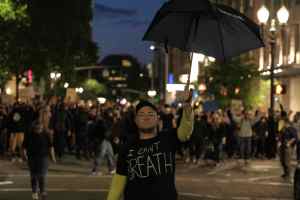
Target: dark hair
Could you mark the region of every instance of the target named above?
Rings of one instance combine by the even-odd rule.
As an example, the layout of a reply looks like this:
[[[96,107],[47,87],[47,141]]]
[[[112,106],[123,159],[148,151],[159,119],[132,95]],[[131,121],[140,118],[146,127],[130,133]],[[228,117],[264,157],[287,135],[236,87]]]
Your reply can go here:
[[[158,113],[158,111],[156,107],[156,106],[151,103],[147,101],[144,101],[144,100],[140,102],[136,107],[136,113],[141,109],[144,107],[151,107],[154,111]]]

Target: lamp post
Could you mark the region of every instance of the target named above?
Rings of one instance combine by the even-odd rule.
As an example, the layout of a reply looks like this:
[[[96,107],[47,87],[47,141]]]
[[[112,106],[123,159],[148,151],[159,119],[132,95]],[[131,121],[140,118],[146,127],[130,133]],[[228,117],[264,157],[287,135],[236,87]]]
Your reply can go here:
[[[51,85],[52,90],[53,88],[54,88],[54,96],[55,95],[56,97],[56,87],[55,89],[54,86],[55,87],[56,82],[61,78],[61,73],[59,72],[54,71],[56,72],[51,72],[50,74],[50,78],[52,82]]]
[[[275,77],[274,76],[275,64],[276,44],[276,21],[275,17],[271,19],[270,30],[270,39],[269,37],[271,52],[271,56],[270,77],[270,115],[272,116],[274,115],[275,91],[274,81]],[[286,25],[288,21],[289,17],[289,12],[287,8],[283,5],[277,12],[277,18],[278,22],[282,27]],[[269,10],[264,5],[258,10],[257,15],[258,19],[261,24],[263,28],[268,22],[270,14]],[[263,29],[262,32],[264,32]]]

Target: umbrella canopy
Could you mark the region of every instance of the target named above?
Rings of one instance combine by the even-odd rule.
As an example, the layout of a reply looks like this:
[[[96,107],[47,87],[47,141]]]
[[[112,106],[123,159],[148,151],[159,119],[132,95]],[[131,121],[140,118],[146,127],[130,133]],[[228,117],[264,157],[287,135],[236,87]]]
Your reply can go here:
[[[179,48],[184,51],[202,53],[208,56],[214,57],[219,60],[225,60],[253,49],[259,48],[264,46],[263,41],[260,36],[259,26],[252,21],[247,17],[230,7],[218,4],[210,4],[208,0],[198,1],[200,0],[173,0],[164,4],[158,12],[144,36],[143,40],[152,41]]]

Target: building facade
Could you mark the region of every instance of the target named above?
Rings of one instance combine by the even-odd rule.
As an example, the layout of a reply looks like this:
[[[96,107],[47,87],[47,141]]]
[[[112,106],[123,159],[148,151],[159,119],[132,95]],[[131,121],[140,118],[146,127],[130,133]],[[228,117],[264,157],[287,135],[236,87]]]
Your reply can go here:
[[[286,110],[300,111],[300,92],[298,92],[298,87],[300,87],[300,0],[240,0],[219,0],[218,3],[226,4],[238,10],[246,15],[253,20],[258,23],[257,12],[264,4],[270,12],[270,16],[267,25],[261,26],[261,30],[266,46],[267,47],[250,52],[250,54],[256,62],[259,69],[261,71],[265,80],[269,79],[268,73],[263,73],[270,71],[271,60],[270,37],[270,33],[271,19],[275,19],[278,10],[284,5],[289,11],[290,15],[288,23],[283,26],[279,25],[277,20],[276,27],[276,39],[275,62],[276,69],[275,70],[276,84],[283,84],[286,88],[286,93],[281,95],[277,95],[276,99],[283,105]],[[188,55],[185,53],[177,49],[170,50],[168,55],[169,61],[169,73],[173,74],[175,82],[179,83],[179,77],[184,74],[187,74],[189,70],[188,59]],[[269,106],[269,93],[267,96],[265,107]]]

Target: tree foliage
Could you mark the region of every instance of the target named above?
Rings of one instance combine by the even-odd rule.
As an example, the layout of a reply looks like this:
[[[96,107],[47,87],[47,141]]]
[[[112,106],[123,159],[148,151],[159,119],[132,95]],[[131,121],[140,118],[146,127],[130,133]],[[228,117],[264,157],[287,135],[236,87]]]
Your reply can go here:
[[[31,31],[35,38],[33,42],[34,55],[36,55],[35,63],[34,64],[38,66],[47,66],[48,68],[58,68],[67,75],[72,74],[74,67],[95,64],[98,58],[98,49],[96,44],[92,41],[91,28],[90,23],[92,19],[91,0],[42,0],[30,0],[28,5],[29,15],[32,21],[31,27]]]
[[[81,96],[85,99],[95,99],[100,96],[105,96],[107,92],[107,89],[105,85],[98,82],[97,80],[93,79],[88,79],[83,83],[84,92]]]
[[[259,79],[258,67],[254,63],[246,57],[238,57],[224,63],[215,63],[207,67],[206,70],[208,86],[208,92],[214,95],[216,99],[220,101],[222,105],[228,105],[232,99],[240,99],[247,105],[252,104],[251,100],[255,98],[253,98],[248,95],[254,95],[251,92],[251,88],[253,88],[253,83]]]
[[[98,61],[98,47],[92,40],[91,29],[92,11],[91,6],[92,0],[5,0],[0,0],[0,27],[1,31],[0,40],[0,67],[6,68],[11,72],[15,74],[20,74],[28,68],[32,68],[34,73],[35,77],[48,77],[49,72],[54,69],[61,70],[68,80],[73,74],[73,67],[94,64]]]

